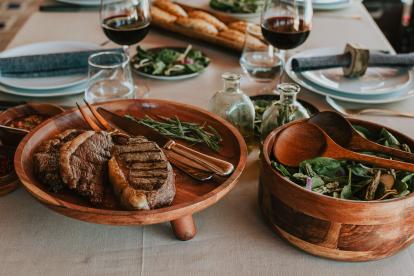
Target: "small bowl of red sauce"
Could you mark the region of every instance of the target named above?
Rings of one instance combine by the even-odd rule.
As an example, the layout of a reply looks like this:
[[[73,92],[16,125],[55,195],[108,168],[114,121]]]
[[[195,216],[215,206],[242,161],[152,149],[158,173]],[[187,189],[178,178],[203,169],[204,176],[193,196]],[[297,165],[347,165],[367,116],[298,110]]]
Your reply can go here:
[[[31,131],[46,120],[59,114],[65,110],[61,107],[53,104],[35,103],[30,103],[10,108],[0,113],[0,125]],[[15,150],[25,135],[21,132],[0,128],[0,196],[7,194],[14,190],[18,187],[19,182],[14,170],[13,162]]]

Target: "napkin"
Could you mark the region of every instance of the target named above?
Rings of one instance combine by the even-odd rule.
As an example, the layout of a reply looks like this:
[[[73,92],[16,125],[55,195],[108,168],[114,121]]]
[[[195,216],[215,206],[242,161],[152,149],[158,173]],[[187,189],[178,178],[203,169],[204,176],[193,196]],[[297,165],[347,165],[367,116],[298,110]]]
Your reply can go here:
[[[312,57],[292,58],[292,70],[296,72],[310,71],[313,70],[325,69],[341,67],[346,67],[350,66],[351,60],[351,56],[348,52],[348,54],[336,55],[322,56]],[[371,52],[369,57],[368,66],[371,67],[410,67],[414,66],[414,53],[402,54],[398,54],[394,55],[377,52]]]
[[[114,49],[106,49],[57,53],[21,56],[0,58],[0,76],[8,77],[23,78],[48,77],[68,75],[79,74],[83,74],[87,73],[88,67],[88,57],[95,53],[105,51],[117,51],[122,52],[122,48],[118,48]]]

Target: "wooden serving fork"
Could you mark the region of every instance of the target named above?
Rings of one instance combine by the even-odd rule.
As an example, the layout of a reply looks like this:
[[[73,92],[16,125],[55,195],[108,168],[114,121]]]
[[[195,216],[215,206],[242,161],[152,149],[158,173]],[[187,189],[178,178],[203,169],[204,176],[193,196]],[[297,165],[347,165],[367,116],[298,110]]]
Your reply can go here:
[[[199,181],[205,181],[211,179],[214,175],[214,173],[205,170],[200,166],[196,163],[189,160],[179,160],[175,154],[166,149],[162,149],[168,160],[176,167],[191,177]],[[122,131],[118,129],[113,128],[96,110],[96,109],[85,100],[84,100],[88,108],[97,122],[94,121],[84,110],[78,103],[76,103],[79,110],[83,118],[90,128],[96,131],[100,131],[105,130],[113,133],[130,136]]]

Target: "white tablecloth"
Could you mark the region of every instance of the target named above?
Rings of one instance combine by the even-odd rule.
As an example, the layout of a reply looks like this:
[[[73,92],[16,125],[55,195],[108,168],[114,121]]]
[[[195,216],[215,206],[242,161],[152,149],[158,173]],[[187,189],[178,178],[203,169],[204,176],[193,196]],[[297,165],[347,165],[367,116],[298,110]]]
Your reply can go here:
[[[188,275],[388,275],[414,275],[414,247],[410,247],[395,256],[380,261],[364,263],[346,263],[327,260],[309,255],[292,247],[272,232],[262,219],[257,202],[258,167],[257,153],[252,153],[249,158],[247,167],[235,189],[219,203],[195,216],[198,232],[197,236],[191,241],[184,242],[175,240],[168,223],[143,227],[120,227],[89,224],[61,216],[45,208],[37,202],[22,188],[0,199],[0,275]],[[392,49],[362,5],[357,4],[344,11],[316,14],[310,38],[300,49],[330,46],[343,47],[346,42],[356,42],[374,49]],[[98,15],[94,13],[35,13],[28,21],[10,44],[8,48],[33,42],[57,40],[76,40],[100,43],[106,39],[99,25]],[[210,68],[198,78],[179,82],[166,82],[137,79],[138,83],[144,82],[151,88],[151,97],[169,99],[206,107],[208,99],[221,87],[220,74],[225,71],[240,71],[237,56],[196,43],[212,60]],[[153,31],[141,44],[145,47],[164,45],[185,45],[189,43],[180,37],[175,37]],[[413,121],[409,119],[385,117],[363,117],[369,120],[378,121],[414,137]],[[302,96],[322,109],[329,109],[322,97],[303,90]],[[412,110],[414,100],[408,100],[404,102],[388,105],[390,109]],[[49,100],[54,102],[68,105],[80,100],[81,96]],[[361,20],[337,18],[331,18],[334,14],[363,16]],[[254,93],[249,82],[244,80],[243,87],[248,93]],[[0,93],[0,99],[16,99],[18,98]],[[191,4],[206,4],[204,0],[191,0]]]

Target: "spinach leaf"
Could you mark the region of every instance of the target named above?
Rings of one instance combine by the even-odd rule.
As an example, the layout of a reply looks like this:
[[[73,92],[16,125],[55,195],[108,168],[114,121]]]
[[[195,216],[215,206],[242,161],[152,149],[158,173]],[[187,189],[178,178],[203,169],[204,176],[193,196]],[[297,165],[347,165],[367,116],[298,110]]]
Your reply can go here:
[[[299,166],[300,171],[302,172],[306,171],[306,168],[311,168],[312,171],[317,175],[321,175],[329,177],[336,177],[341,170],[342,172],[341,161],[336,160],[331,158],[323,157],[319,157],[317,158],[303,161]]]

